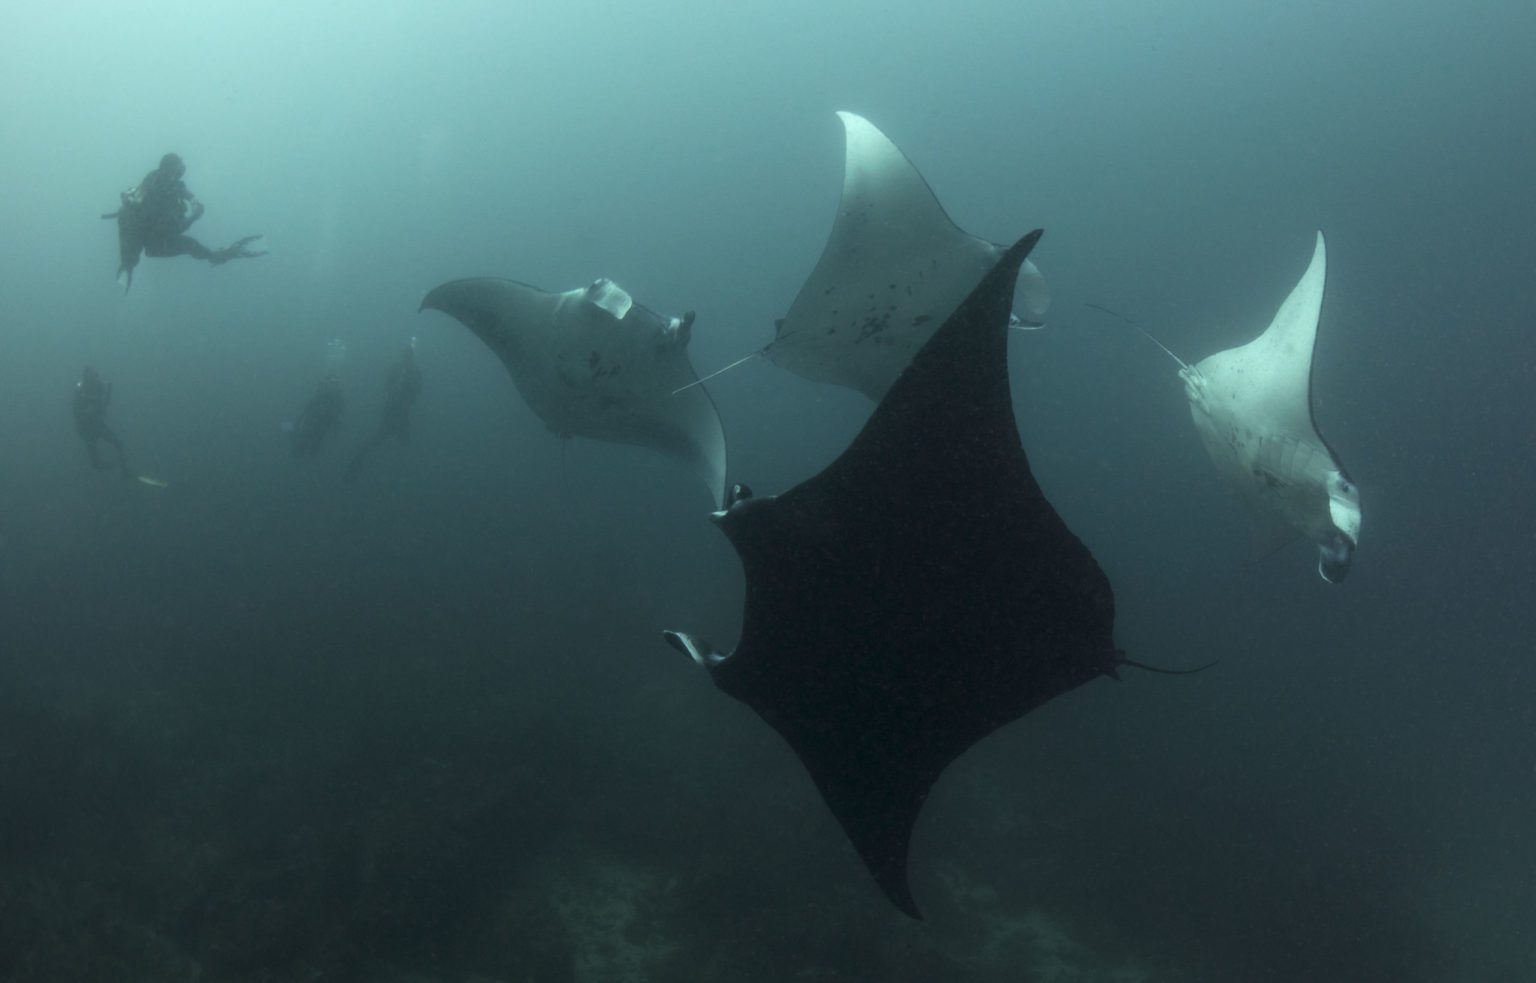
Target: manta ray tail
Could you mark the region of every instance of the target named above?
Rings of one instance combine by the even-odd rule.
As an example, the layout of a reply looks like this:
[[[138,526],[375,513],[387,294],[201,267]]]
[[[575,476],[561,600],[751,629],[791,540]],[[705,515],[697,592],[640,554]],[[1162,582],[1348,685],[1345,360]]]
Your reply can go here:
[[[1115,660],[1115,666],[1127,666],[1161,674],[1177,675],[1194,674],[1205,670],[1217,665],[1220,660],[1214,660],[1203,665],[1187,669],[1174,669],[1150,665],[1121,657]]]
[[[768,350],[768,346],[740,358],[709,374],[686,385],[672,391],[670,395],[674,396],[700,385],[752,359],[765,355]]]
[[[1149,332],[1136,320],[1100,305],[1089,302],[1086,306],[1119,319],[1131,325],[1146,338],[1163,351],[1183,369],[1190,369],[1189,365]]]

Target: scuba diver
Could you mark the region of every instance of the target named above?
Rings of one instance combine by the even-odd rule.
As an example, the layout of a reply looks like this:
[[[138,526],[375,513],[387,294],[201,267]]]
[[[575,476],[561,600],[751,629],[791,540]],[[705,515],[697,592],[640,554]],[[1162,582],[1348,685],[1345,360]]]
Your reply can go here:
[[[392,438],[403,444],[409,443],[410,409],[421,392],[421,374],[414,357],[415,343],[414,337],[403,351],[399,360],[391,366],[387,376],[382,418],[377,431],[356,453],[349,464],[346,474],[347,481],[355,481],[359,476],[366,458],[379,446]]]
[[[131,287],[133,272],[142,254],[160,258],[188,255],[216,266],[233,259],[265,256],[265,250],[253,250],[248,247],[261,235],[247,236],[219,250],[212,250],[185,233],[204,213],[204,207],[182,181],[186,166],[177,154],[167,153],[138,186],[121,194],[121,206],[118,211],[102,215],[102,219],[117,219],[121,260],[117,277],[127,291]]]
[[[324,378],[311,396],[297,420],[293,423],[290,432],[291,454],[296,458],[312,456],[317,453],[339,420],[344,406],[339,377],[333,373]]]
[[[111,399],[112,390],[109,384],[104,383],[94,368],[85,366],[73,396],[73,413],[77,432],[84,442],[93,470],[108,470],[113,465],[102,460],[98,452],[98,442],[104,442],[111,446],[116,456],[121,477],[126,480],[132,477],[121,442],[105,422],[106,411]]]

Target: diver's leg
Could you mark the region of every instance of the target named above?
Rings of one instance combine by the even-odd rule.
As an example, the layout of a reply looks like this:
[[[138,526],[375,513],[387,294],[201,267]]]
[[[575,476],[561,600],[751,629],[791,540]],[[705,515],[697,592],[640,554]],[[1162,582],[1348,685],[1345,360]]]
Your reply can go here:
[[[94,471],[101,471],[103,467],[98,450],[97,439],[94,434],[83,433],[81,434],[88,456],[89,463]]]
[[[216,253],[188,235],[180,235],[152,240],[144,243],[144,251],[146,255],[158,258],[168,258],[183,255],[187,255],[197,259],[214,263],[223,261],[216,259]]]
[[[216,266],[233,259],[258,257],[266,254],[266,250],[257,250],[249,248],[249,244],[263,237],[259,234],[242,238],[214,253],[211,262]]]
[[[123,446],[120,440],[110,429],[103,425],[99,431],[100,437],[113,448],[116,455],[121,476],[126,480],[132,476],[128,464]]]

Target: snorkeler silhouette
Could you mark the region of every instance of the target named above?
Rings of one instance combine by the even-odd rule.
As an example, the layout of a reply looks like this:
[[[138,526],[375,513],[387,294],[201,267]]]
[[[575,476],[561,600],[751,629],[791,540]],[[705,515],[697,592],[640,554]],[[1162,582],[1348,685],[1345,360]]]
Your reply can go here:
[[[185,233],[203,215],[204,207],[182,181],[186,166],[178,155],[167,152],[156,169],[148,173],[138,186],[121,194],[121,206],[118,211],[103,215],[102,219],[117,219],[121,260],[117,277],[126,290],[131,287],[133,274],[142,254],[162,258],[186,255],[218,265],[230,260],[265,255],[265,251],[247,248],[261,235],[246,236],[219,250],[212,250]]]

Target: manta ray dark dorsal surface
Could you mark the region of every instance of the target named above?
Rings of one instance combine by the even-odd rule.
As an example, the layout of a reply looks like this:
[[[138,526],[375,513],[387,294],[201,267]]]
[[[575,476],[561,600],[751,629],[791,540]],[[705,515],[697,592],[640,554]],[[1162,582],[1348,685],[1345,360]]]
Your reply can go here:
[[[778,497],[737,501],[716,517],[744,563],[746,594],[741,642],[729,657],[700,656],[702,645],[688,636],[668,635],[675,645],[699,657],[720,689],[752,707],[788,741],[878,884],[902,912],[921,918],[907,881],[907,855],[912,828],[931,787],[948,764],[988,734],[1062,693],[1114,670],[1113,597],[1104,573],[1047,502],[1030,472],[1013,415],[1005,357],[1014,277],[1041,233],[1036,231],[1013,245],[903,371],[851,446],[821,473]]]

